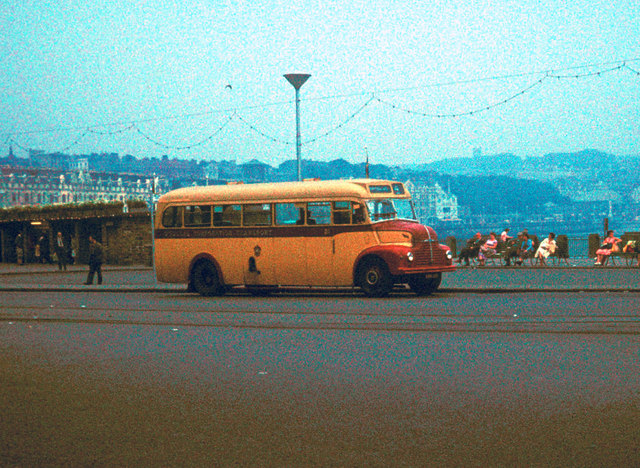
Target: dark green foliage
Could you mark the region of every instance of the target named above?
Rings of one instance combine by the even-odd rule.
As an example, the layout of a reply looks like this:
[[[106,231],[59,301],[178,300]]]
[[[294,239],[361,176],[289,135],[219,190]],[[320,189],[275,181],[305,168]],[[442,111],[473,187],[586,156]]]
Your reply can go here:
[[[108,202],[102,201],[91,202],[60,204],[37,206],[22,206],[0,209],[0,220],[7,221],[26,221],[44,219],[67,219],[72,218],[95,217],[119,213],[122,213],[123,203],[119,201]]]
[[[127,200],[126,201],[127,207],[130,209],[143,209],[147,208],[147,204],[146,201],[138,199],[129,199]]]

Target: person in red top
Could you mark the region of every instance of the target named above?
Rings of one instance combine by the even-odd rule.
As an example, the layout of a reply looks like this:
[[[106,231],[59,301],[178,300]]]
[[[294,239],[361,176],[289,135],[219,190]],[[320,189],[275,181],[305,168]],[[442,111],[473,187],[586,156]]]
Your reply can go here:
[[[607,236],[600,247],[596,252],[596,260],[595,265],[601,265],[606,262],[613,251],[619,251],[618,243],[622,241],[621,239],[614,236],[614,231],[612,230],[607,231]]]

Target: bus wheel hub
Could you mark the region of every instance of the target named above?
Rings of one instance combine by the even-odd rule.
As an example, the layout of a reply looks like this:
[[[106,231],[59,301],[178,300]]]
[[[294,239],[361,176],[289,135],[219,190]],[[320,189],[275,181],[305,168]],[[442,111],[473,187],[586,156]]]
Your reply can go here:
[[[370,270],[367,272],[366,279],[368,283],[368,284],[372,285],[376,284],[379,280],[379,275],[377,271],[375,270]]]

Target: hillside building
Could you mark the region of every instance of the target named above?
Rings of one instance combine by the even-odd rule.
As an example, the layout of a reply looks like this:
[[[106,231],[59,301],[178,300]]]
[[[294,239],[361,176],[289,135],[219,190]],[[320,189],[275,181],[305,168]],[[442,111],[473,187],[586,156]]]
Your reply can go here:
[[[433,185],[419,184],[408,181],[405,184],[412,196],[418,218],[421,223],[426,224],[443,221],[460,221],[459,214],[457,197],[453,194],[444,190],[437,182]]]
[[[0,169],[0,208],[27,205],[40,205],[95,201],[125,201],[129,199],[139,199],[148,201],[152,193],[153,179],[137,175],[89,172],[81,170],[73,171],[66,171],[47,169],[38,169],[6,166]],[[168,181],[163,178],[156,178],[155,191],[156,195],[161,194],[168,191]]]

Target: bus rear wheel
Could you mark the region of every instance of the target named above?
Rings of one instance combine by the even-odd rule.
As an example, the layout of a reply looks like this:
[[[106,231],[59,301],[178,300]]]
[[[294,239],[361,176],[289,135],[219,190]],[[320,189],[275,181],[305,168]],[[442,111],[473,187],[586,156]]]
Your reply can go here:
[[[205,260],[201,260],[193,267],[192,278],[192,284],[195,291],[204,296],[209,296],[222,295],[224,292],[224,288],[220,280],[216,267],[211,261]]]
[[[408,283],[411,289],[416,295],[421,296],[426,296],[430,295],[437,290],[441,282],[441,274],[439,274],[434,278],[427,278],[426,275],[413,275],[409,277]]]
[[[371,297],[383,297],[389,294],[393,286],[393,282],[392,277],[386,264],[383,260],[377,258],[373,258],[364,261],[358,268],[357,282],[360,287],[366,296]]]

